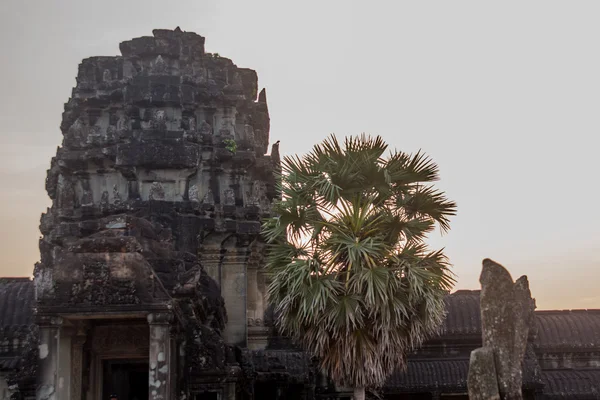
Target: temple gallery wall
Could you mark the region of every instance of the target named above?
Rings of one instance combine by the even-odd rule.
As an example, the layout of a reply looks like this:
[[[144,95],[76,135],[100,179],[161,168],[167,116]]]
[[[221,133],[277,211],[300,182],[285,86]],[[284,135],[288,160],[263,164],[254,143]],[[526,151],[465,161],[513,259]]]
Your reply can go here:
[[[260,238],[261,219],[271,214],[271,202],[278,197],[276,175],[280,168],[278,143],[269,146],[270,126],[266,92],[259,88],[256,71],[239,67],[227,58],[205,52],[203,36],[179,30],[155,30],[152,35],[120,43],[121,56],[87,58],[80,64],[73,94],[65,105],[61,126],[63,141],[51,161],[45,185],[53,204],[41,217],[40,261],[35,266],[33,282],[26,278],[0,278],[0,398],[52,400],[101,400],[114,393],[121,399],[261,400],[276,399],[351,399],[350,389],[337,387],[321,374],[312,359],[274,330],[272,311],[266,300],[266,277],[263,271],[265,247]],[[600,398],[600,311],[583,311],[534,312],[523,347],[524,359],[521,385],[525,398]],[[480,291],[459,291],[447,296],[448,313],[442,334],[409,357],[408,369],[394,374],[380,393],[387,399],[466,398],[470,351],[482,346]]]

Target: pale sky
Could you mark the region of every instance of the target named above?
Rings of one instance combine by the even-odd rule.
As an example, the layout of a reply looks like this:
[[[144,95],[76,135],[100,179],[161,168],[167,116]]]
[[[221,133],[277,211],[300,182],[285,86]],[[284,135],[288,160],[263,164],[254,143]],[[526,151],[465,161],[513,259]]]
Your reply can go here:
[[[4,193],[0,201],[0,276],[29,275],[38,258],[39,216],[50,203],[43,186],[47,167],[61,140],[59,126],[64,103],[68,100],[81,59],[95,55],[119,55],[118,42],[150,34],[154,28],[180,28],[206,36],[206,49],[232,59],[239,66],[257,70],[261,87],[266,87],[271,118],[271,141],[281,140],[282,153],[305,152],[332,132],[342,136],[364,132],[383,136],[391,146],[410,153],[422,149],[440,165],[442,181],[438,184],[460,207],[449,235],[433,234],[430,243],[436,247],[445,247],[458,277],[457,289],[477,289],[482,258],[489,257],[505,265],[515,278],[526,273],[539,308],[600,308],[600,221],[598,165],[600,118],[600,2],[594,1],[419,1],[257,0],[190,0],[186,1],[144,0],[0,0],[0,88],[0,176]]]

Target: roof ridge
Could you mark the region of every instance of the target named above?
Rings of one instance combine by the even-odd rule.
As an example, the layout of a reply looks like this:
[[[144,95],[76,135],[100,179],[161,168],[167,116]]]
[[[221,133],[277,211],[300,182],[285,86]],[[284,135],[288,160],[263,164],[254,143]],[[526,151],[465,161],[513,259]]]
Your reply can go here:
[[[580,313],[600,313],[600,309],[563,309],[561,310],[535,310],[536,315],[537,314],[561,314]]]
[[[449,294],[450,296],[455,295],[459,295],[476,294],[480,294],[481,290],[479,289],[459,289]]]
[[[0,277],[0,283],[11,283],[28,282],[32,282],[32,279],[29,277]]]

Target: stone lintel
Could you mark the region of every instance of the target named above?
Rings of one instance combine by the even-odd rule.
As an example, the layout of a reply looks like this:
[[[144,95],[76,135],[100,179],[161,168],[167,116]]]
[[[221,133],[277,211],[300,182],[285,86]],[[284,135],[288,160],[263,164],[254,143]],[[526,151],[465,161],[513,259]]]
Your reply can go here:
[[[174,320],[173,314],[169,312],[165,312],[161,313],[152,313],[148,314],[147,319],[148,323],[151,325],[170,325]]]

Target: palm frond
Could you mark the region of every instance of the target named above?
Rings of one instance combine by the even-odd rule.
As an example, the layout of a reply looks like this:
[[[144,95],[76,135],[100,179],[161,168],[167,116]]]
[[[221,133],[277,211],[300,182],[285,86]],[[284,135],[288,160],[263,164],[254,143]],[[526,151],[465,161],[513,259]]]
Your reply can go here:
[[[437,222],[445,232],[449,227],[449,219],[456,214],[456,205],[429,184],[439,176],[438,166],[421,152],[413,155],[395,151],[385,157],[388,146],[382,138],[364,135],[346,138],[342,145],[333,134],[306,155],[284,157],[278,188],[283,198],[274,204],[275,215],[263,222],[262,236],[268,244],[267,269],[269,275],[268,298],[275,306],[278,330],[291,336],[308,351],[319,359],[322,367],[336,382],[353,386],[377,387],[394,371],[405,364],[406,354],[439,330],[444,317],[444,295],[455,282],[443,251],[430,251],[423,241]]]

